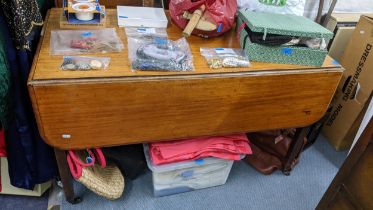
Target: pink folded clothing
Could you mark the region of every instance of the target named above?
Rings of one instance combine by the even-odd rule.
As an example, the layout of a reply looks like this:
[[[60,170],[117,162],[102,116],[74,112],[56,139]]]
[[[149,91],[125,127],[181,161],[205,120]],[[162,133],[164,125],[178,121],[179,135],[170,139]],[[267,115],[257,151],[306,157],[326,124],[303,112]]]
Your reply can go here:
[[[252,153],[247,136],[244,134],[237,134],[235,135],[222,136],[208,137],[203,137],[190,139],[169,141],[165,142],[151,143],[149,144],[150,152],[150,156],[153,164],[158,165],[168,163],[178,162],[183,161],[194,160],[207,157],[213,157],[225,159],[230,160],[240,160],[242,154],[252,154]]]

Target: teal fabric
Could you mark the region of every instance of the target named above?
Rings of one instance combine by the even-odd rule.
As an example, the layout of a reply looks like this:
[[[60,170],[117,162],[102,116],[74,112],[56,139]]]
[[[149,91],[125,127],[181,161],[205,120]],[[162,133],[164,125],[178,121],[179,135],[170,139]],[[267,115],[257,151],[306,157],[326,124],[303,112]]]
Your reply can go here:
[[[293,36],[313,38],[322,38],[331,39],[334,34],[327,29],[307,18],[306,17],[287,14],[279,14],[271,13],[255,12],[243,9],[241,9],[238,16],[247,24],[252,31],[262,33],[273,34]]]
[[[7,60],[5,52],[3,35],[3,31],[0,31],[0,122],[3,128],[7,125],[8,114],[9,108],[9,96],[8,92],[10,84],[10,74],[9,72]]]

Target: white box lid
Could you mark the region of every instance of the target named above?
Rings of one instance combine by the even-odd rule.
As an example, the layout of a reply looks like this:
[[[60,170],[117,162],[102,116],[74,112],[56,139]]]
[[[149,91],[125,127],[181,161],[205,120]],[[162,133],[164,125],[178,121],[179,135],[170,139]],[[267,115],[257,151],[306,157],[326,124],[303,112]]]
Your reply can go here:
[[[166,16],[163,8],[142,7],[122,6],[117,6],[117,11],[118,25],[128,27],[126,26],[135,27],[157,27],[166,28],[168,23],[168,20]]]

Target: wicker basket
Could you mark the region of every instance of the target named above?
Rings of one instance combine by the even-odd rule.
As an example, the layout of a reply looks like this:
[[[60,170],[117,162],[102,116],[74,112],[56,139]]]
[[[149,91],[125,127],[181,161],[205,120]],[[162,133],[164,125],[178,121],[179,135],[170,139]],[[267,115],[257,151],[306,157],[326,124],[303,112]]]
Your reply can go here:
[[[104,168],[102,168],[96,164],[91,167],[83,168],[82,175],[77,181],[78,181],[95,193],[108,199],[113,200],[119,198],[122,194],[124,190],[125,183],[124,178],[117,166],[109,165]]]
[[[73,177],[79,182],[95,193],[108,199],[113,200],[119,198],[122,194],[124,190],[125,183],[124,178],[121,172],[117,166],[111,165],[106,165],[106,161],[101,149],[94,149],[94,152],[88,149],[87,148],[88,153],[81,151],[69,151],[67,155],[67,161],[71,172]],[[86,160],[86,163],[81,160]],[[86,159],[89,158],[89,161]]]

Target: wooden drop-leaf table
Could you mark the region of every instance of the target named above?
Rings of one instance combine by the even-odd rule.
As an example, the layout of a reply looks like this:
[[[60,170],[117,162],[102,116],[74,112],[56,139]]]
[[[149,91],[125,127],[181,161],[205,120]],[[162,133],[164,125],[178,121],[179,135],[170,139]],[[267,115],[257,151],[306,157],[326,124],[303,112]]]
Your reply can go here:
[[[333,62],[332,58],[327,57],[322,67],[318,67],[252,62],[252,67],[210,70],[199,51],[201,47],[225,47],[240,48],[234,29],[221,37],[206,39],[195,36],[188,38],[194,61],[194,71],[186,72],[156,72],[132,71],[128,58],[127,44],[124,29],[117,26],[116,10],[107,10],[107,27],[115,27],[125,47],[121,53],[95,54],[91,56],[107,56],[112,58],[108,70],[84,71],[61,71],[62,56],[50,56],[50,40],[51,30],[58,30],[61,9],[53,8],[48,13],[28,83],[29,90],[39,130],[45,142],[54,147],[66,198],[73,203],[80,200],[74,195],[70,173],[68,169],[64,150],[112,146],[202,136],[258,131],[282,128],[305,127],[319,120],[326,111],[341,77],[343,68]],[[283,172],[288,173],[294,159],[299,152],[305,133],[304,129],[299,131],[288,155],[288,161]],[[170,39],[176,40],[181,37],[182,31],[170,22],[167,31]]]

